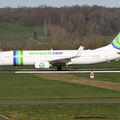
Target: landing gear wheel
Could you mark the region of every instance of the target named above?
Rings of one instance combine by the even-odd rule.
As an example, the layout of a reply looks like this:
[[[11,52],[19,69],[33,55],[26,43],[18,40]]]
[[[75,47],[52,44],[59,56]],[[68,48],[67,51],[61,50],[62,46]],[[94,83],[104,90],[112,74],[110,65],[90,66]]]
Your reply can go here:
[[[62,70],[62,66],[57,66],[57,71],[61,71]]]

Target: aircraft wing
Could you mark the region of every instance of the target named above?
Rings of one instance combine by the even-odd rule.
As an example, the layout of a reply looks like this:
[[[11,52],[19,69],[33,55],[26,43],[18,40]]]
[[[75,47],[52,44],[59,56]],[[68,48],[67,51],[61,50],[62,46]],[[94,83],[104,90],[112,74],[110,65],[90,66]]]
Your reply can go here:
[[[51,64],[54,65],[66,65],[66,63],[70,62],[72,58],[75,58],[80,56],[84,48],[85,47],[80,46],[78,49],[78,51],[76,55],[74,56],[64,58],[52,60],[48,62]]]
[[[48,62],[51,64],[55,66],[58,65],[64,65],[62,66],[66,65],[67,62],[68,64],[69,60],[70,62],[72,57],[68,58],[56,59]]]

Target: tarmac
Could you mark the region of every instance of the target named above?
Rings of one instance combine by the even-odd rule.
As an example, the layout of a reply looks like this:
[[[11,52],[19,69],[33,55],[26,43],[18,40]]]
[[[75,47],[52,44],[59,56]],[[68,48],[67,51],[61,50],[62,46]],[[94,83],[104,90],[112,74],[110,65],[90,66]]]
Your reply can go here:
[[[118,68],[101,68],[103,69],[99,68],[97,69],[68,69],[60,71],[58,71],[54,69],[42,70],[44,69],[2,69],[1,68],[0,73],[58,73],[56,74],[61,73],[88,73],[92,72],[97,73],[120,73],[120,69]]]

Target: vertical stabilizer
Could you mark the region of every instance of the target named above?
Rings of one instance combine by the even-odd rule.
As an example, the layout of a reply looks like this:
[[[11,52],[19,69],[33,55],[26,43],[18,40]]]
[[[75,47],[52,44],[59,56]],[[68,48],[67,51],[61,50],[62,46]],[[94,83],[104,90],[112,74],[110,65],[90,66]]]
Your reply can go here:
[[[112,42],[113,43],[111,43],[113,47],[119,50],[120,50],[120,32],[116,37]]]

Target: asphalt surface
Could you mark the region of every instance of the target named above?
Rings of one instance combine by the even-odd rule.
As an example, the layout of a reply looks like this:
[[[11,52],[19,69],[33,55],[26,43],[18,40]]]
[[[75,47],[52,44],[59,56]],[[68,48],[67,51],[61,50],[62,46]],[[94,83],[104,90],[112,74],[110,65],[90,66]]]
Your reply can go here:
[[[49,104],[120,104],[120,99],[53,99],[51,100],[0,100],[0,105],[34,105]]]
[[[99,68],[95,69],[68,69],[60,71],[58,71],[54,69],[45,70],[41,69],[43,70],[39,69],[0,69],[0,73],[90,73],[92,71],[95,73],[119,73],[120,71],[120,69],[118,68]]]

